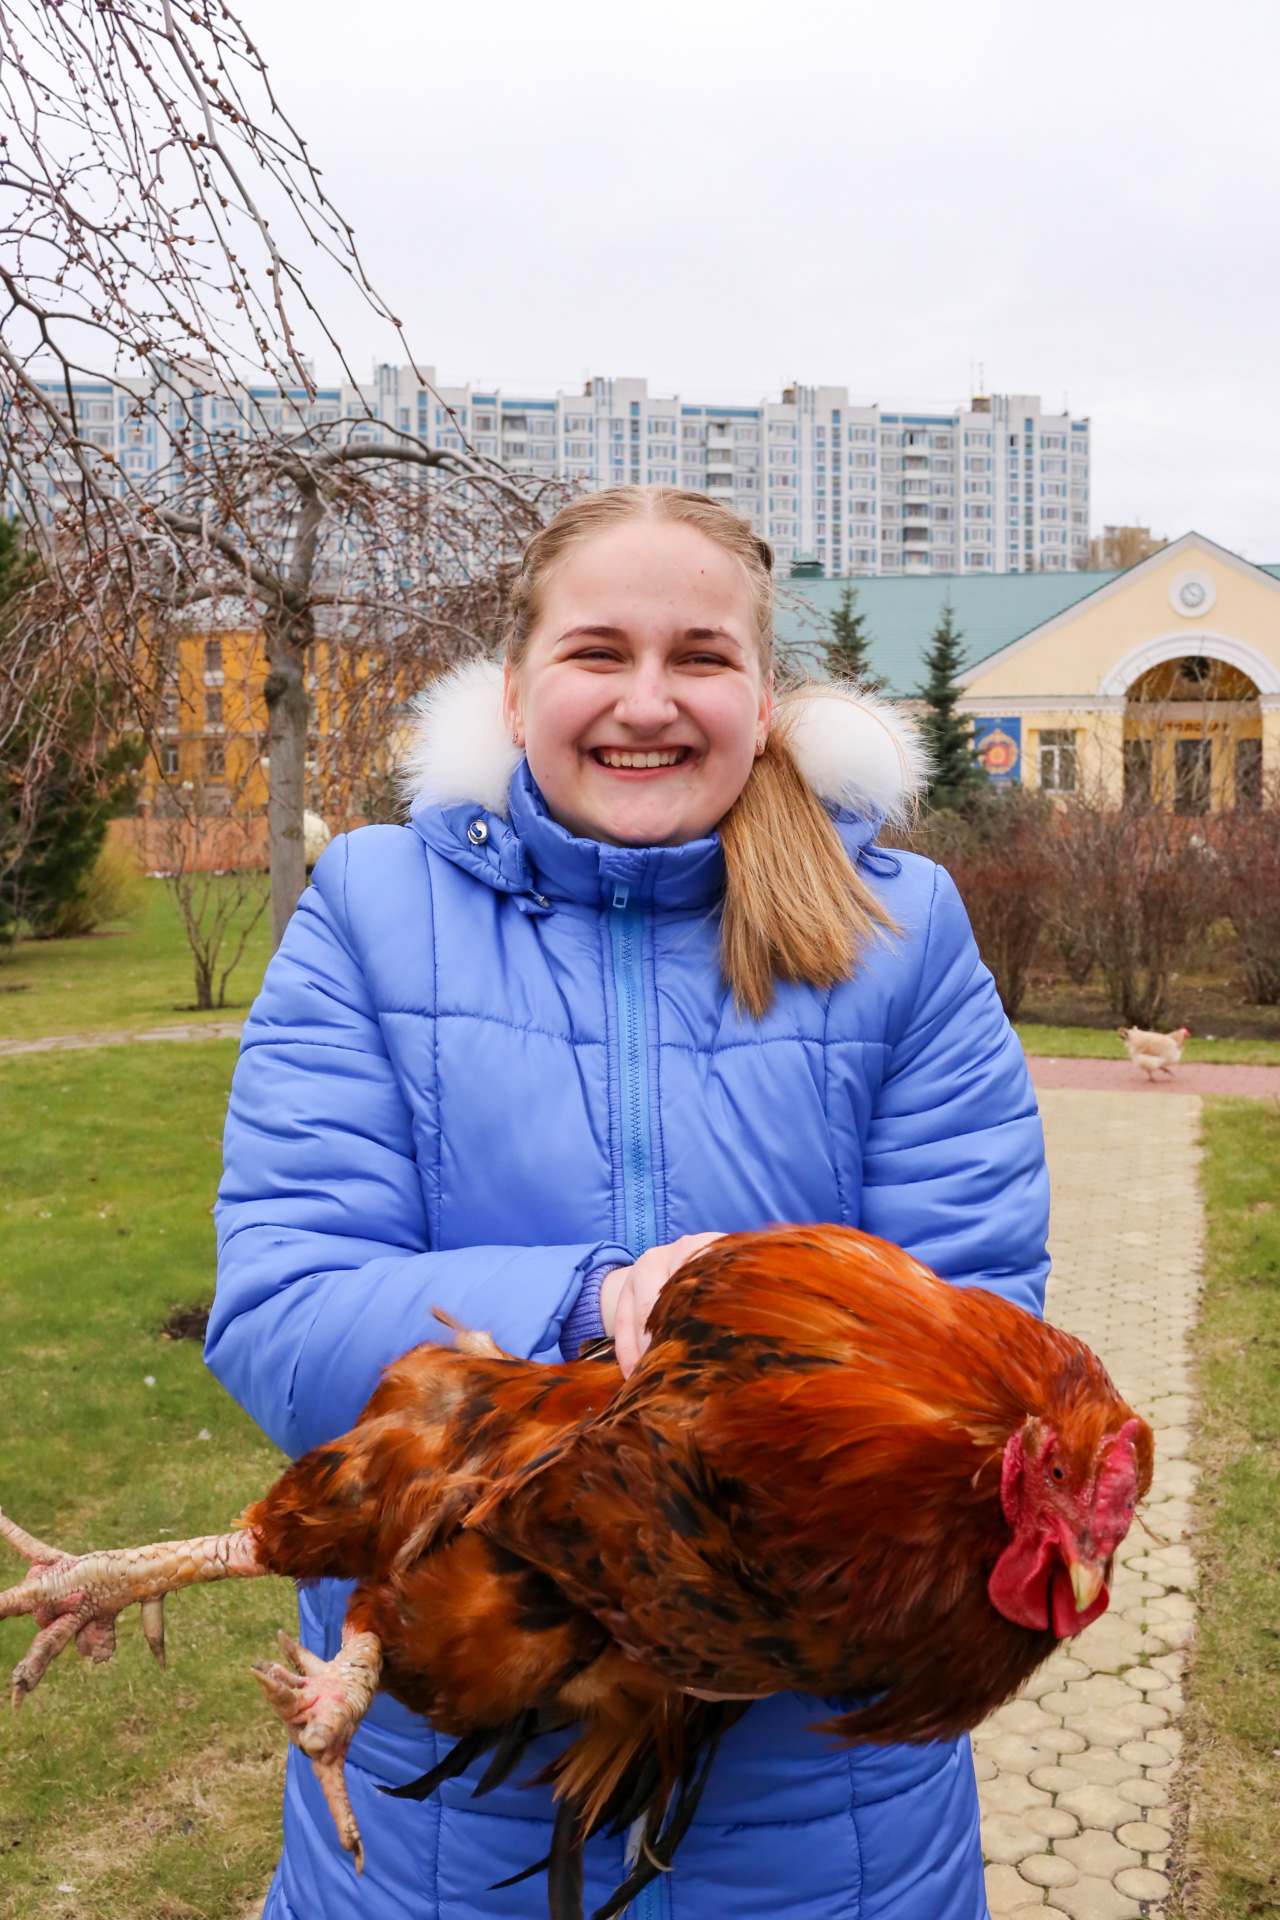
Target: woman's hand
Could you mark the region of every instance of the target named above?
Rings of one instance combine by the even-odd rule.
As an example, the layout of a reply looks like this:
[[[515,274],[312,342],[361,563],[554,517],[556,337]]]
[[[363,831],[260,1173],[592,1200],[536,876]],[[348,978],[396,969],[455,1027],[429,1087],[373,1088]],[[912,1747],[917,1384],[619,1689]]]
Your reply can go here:
[[[650,1342],[646,1321],[662,1289],[678,1269],[723,1235],[715,1231],[685,1235],[669,1244],[649,1249],[630,1266],[617,1268],[601,1283],[600,1312],[606,1334],[613,1338],[618,1362],[625,1378],[632,1373]]]

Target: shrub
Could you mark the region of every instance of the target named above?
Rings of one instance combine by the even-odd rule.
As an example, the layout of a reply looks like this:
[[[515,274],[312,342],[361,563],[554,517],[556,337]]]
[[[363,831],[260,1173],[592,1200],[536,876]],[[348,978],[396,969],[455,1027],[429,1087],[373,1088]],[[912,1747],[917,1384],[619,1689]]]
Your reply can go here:
[[[1217,915],[1222,894],[1221,860],[1203,832],[1207,823],[1180,818],[1160,808],[1131,804],[1113,809],[1084,796],[1064,809],[1054,841],[1053,918],[1060,945],[1066,952],[1093,954],[1106,982],[1112,1012],[1127,1025],[1153,1028],[1164,1014],[1170,975],[1183,969]]]
[[[1222,884],[1222,910],[1230,919],[1238,941],[1246,995],[1253,1004],[1269,1006],[1280,1004],[1280,808],[1272,807],[1257,813],[1238,811],[1218,817],[1215,844]]]
[[[982,958],[992,972],[1004,1010],[1011,1021],[1017,1019],[1027,987],[1032,959],[1054,907],[1058,821],[1052,802],[1037,792],[1014,786],[982,789],[962,812],[936,812],[927,817],[916,839],[921,851],[940,862],[952,876],[966,906]]]
[[[68,702],[51,751],[39,753],[32,746],[39,729],[39,715],[8,733],[0,759],[0,939],[12,940],[22,924],[39,938],[79,930],[76,904],[85,891],[105,841],[110,820],[134,802],[144,749],[137,736],[113,737],[111,694],[87,681]]]
[[[146,884],[127,851],[108,837],[103,844],[92,867],[82,876],[78,891],[62,902],[42,929],[42,937],[63,938],[85,936],[105,924],[138,918],[146,903]]]

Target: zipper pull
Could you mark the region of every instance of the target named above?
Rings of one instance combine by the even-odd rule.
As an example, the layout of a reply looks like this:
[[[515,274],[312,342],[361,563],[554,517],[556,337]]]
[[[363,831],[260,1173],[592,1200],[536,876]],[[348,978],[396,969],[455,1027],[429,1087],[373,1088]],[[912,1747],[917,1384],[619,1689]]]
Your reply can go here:
[[[614,910],[625,910],[628,903],[630,890],[628,885],[618,882],[615,886],[613,895],[612,906]]]

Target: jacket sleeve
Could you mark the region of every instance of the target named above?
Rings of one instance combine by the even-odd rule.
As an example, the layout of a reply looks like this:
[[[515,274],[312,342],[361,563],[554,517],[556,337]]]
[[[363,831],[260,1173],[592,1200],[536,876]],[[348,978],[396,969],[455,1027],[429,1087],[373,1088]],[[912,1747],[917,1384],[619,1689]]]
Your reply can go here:
[[[224,1141],[224,1172],[216,1210],[219,1248],[218,1281],[204,1357],[212,1371],[274,1441],[294,1456],[352,1426],[386,1364],[422,1341],[450,1339],[431,1309],[439,1306],[470,1327],[487,1330],[507,1352],[558,1362],[560,1330],[589,1274],[632,1259],[625,1249],[600,1242],[538,1247],[499,1245],[432,1251],[411,1113],[392,1067],[361,965],[343,921],[344,843],[327,850],[273,960],[245,1030],[231,1092]]]
[[[952,1283],[986,1287],[1040,1316],[1049,1264],[1047,1249],[1049,1190],[1040,1117],[1022,1049],[1005,1016],[990,973],[982,962],[960,897],[948,873],[936,867],[918,983],[908,1016],[890,1049],[865,1142],[861,1223],[864,1229],[897,1243]]]

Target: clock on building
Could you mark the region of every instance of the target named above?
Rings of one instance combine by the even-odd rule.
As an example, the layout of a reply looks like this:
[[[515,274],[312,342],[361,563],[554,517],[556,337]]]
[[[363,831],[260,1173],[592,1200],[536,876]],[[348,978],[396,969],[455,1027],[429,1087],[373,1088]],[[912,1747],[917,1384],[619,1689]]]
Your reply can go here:
[[[1186,619],[1205,614],[1213,605],[1216,598],[1216,590],[1213,580],[1206,574],[1197,571],[1180,573],[1170,585],[1169,598],[1174,611]]]

